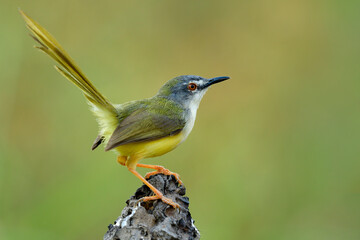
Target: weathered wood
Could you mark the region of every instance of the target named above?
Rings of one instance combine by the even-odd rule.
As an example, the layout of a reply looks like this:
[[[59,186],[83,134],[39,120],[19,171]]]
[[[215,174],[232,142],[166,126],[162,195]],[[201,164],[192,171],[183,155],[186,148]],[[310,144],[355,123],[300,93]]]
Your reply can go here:
[[[164,195],[180,205],[180,209],[175,209],[159,200],[144,202],[138,200],[143,197],[153,195],[152,191],[145,185],[139,188],[131,198],[126,201],[127,205],[122,211],[121,215],[114,223],[109,225],[109,229],[104,236],[103,240],[126,240],[131,239],[135,240],[139,239],[146,240],[196,240],[200,239],[200,234],[196,227],[189,211],[189,199],[185,195],[186,190],[184,186],[179,186],[176,180],[173,176],[167,176],[162,174],[158,174],[150,177],[149,182],[163,193]]]

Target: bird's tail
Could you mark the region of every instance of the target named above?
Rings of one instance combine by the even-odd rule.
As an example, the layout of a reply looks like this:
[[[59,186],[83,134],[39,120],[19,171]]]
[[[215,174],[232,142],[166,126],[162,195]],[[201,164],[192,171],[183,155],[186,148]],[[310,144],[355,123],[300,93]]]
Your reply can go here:
[[[115,108],[94,86],[83,73],[77,65],[56,40],[49,32],[20,10],[20,13],[24,19],[28,28],[33,35],[31,36],[41,45],[36,47],[44,52],[56,61],[61,67],[55,66],[56,70],[59,72],[71,82],[81,89],[87,99],[92,107],[91,109],[97,118],[101,130],[100,135],[110,135],[116,126],[117,124],[117,112]]]
[[[33,35],[31,36],[41,45],[36,47],[44,52],[56,61],[61,67],[55,66],[56,70],[58,71],[71,82],[81,89],[85,96],[94,106],[98,108],[110,112],[108,113],[116,114],[116,111],[114,107],[94,86],[90,81],[83,73],[77,65],[56,40],[49,32],[22,11],[20,9],[20,13],[24,19],[26,23],[26,25]]]

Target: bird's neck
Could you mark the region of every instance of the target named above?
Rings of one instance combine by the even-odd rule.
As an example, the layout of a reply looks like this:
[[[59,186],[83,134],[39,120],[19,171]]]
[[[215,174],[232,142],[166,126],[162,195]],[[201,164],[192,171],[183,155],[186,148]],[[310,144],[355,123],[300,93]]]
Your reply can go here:
[[[197,111],[202,98],[206,91],[205,91],[200,94],[195,95],[190,98],[182,98],[175,94],[171,94],[167,96],[157,95],[157,97],[166,98],[166,101],[170,101],[180,106],[184,109],[183,114],[184,119],[186,119],[186,123],[184,128],[182,132],[183,136],[182,142],[186,139],[192,130],[195,123]]]

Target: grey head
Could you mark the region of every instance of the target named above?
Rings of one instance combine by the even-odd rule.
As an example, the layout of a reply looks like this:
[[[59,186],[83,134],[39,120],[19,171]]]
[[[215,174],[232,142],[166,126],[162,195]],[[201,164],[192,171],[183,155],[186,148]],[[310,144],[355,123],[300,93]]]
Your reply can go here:
[[[190,75],[184,75],[180,76],[174,78],[170,80],[162,86],[157,95],[157,96],[164,97],[177,103],[181,105],[185,108],[195,108],[197,109],[202,98],[210,86],[217,83],[230,79],[227,76],[217,77],[209,79],[198,76]]]

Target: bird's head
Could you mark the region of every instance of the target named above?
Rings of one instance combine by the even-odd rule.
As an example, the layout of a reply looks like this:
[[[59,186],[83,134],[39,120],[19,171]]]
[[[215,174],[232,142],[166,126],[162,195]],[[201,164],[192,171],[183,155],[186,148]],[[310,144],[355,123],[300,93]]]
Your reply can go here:
[[[186,108],[193,107],[197,108],[203,96],[210,86],[216,83],[218,83],[230,78],[225,76],[221,77],[217,77],[209,79],[204,78],[199,76],[189,75],[184,75],[182,76],[176,77],[170,80],[162,86],[157,95],[163,97],[165,97],[178,103],[182,105]]]

